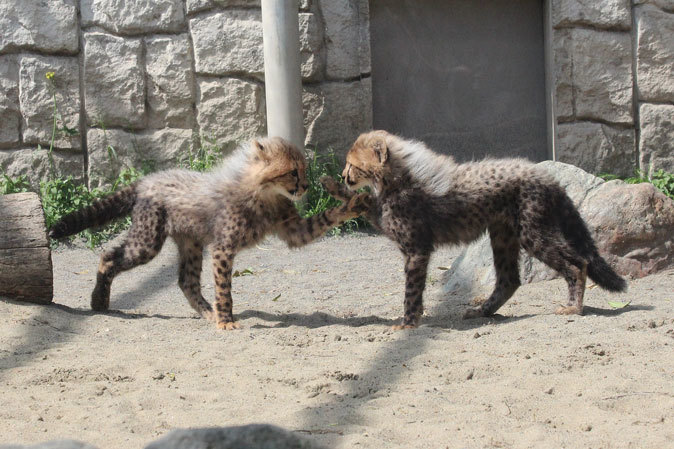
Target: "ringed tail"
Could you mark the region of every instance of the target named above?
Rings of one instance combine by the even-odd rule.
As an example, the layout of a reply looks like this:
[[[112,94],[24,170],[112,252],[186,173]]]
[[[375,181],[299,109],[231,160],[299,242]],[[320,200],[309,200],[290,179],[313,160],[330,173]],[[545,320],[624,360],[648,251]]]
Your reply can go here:
[[[99,226],[107,223],[115,219],[129,214],[132,210],[136,200],[136,186],[135,182],[104,198],[97,200],[89,206],[63,216],[60,220],[52,225],[49,234],[50,237],[55,239],[76,234],[86,229]]]

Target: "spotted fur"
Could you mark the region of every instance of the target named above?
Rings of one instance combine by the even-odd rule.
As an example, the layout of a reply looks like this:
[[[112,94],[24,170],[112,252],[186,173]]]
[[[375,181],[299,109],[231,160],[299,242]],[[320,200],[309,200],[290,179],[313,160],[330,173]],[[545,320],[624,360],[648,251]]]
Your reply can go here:
[[[585,223],[563,188],[551,177],[526,160],[518,159],[488,160],[458,164],[450,157],[431,152],[422,142],[406,140],[383,131],[373,131],[360,135],[347,155],[343,176],[351,189],[368,186],[373,189],[376,203],[369,213],[369,220],[397,243],[404,256],[406,279],[403,321],[399,328],[416,327],[423,312],[422,296],[425,286],[428,261],[434,248],[440,245],[473,242],[487,230],[490,236],[496,274],[496,284],[493,292],[483,304],[466,312],[464,318],[492,315],[510,298],[520,285],[518,261],[521,248],[560,273],[568,283],[569,293],[568,305],[557,310],[561,314],[582,313],[586,275],[610,292],[626,290],[625,280],[615,273],[599,254]]]
[[[121,244],[103,252],[90,304],[94,310],[108,310],[111,284],[118,273],[148,262],[158,254],[169,235],[176,241],[179,252],[179,285],[190,304],[202,317],[216,322],[218,329],[233,329],[238,327],[232,312],[231,280],[234,257],[240,250],[258,242],[269,233],[275,233],[291,247],[304,246],[344,220],[356,217],[368,207],[366,194],[346,194],[342,205],[306,219],[299,216],[292,202],[299,199],[307,189],[305,158],[296,147],[280,138],[259,139],[241,147],[212,172],[201,173],[185,170],[169,170],[150,175],[123,190],[88,207],[65,217],[52,227],[52,237],[71,235],[89,227],[102,224],[113,218],[132,213],[132,224]],[[211,249],[216,294],[214,310],[201,294],[200,282],[203,250],[206,245]],[[332,183],[326,183],[330,191],[343,192]]]

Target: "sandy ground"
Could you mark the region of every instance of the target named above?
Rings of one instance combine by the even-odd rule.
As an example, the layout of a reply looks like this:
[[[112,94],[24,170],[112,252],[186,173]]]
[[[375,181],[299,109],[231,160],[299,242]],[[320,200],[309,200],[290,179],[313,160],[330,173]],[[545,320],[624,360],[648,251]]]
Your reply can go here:
[[[43,306],[0,300],[0,442],[25,444],[60,438],[75,438],[105,448],[140,448],[174,428],[238,425],[256,422],[272,423],[308,435],[331,448],[458,447],[674,448],[674,271],[630,282],[629,293],[610,296],[596,287],[587,289],[585,317],[560,317],[552,313],[566,298],[566,285],[560,280],[522,287],[496,318],[465,321],[460,318],[471,298],[442,293],[443,270],[458,253],[455,249],[439,251],[431,262],[424,325],[414,331],[390,332],[402,312],[403,274],[401,256],[389,241],[381,237],[359,234],[322,240],[300,251],[291,251],[274,239],[238,256],[235,268],[253,272],[234,279],[234,310],[244,329],[230,332],[217,331],[214,325],[196,317],[177,287],[175,246],[169,244],[154,262],[120,276],[113,286],[110,314],[91,313],[88,303],[98,261],[98,253],[83,249],[62,249],[54,252],[55,305]],[[214,295],[209,269],[202,278],[206,298]],[[627,308],[612,311],[606,300],[633,301]]]

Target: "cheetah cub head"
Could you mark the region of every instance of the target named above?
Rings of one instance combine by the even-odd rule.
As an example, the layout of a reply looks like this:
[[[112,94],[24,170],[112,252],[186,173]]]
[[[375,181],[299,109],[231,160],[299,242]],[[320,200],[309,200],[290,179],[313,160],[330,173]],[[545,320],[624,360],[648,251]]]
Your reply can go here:
[[[386,175],[389,150],[387,141],[390,134],[384,131],[372,131],[360,135],[347,154],[346,159],[346,165],[342,174],[346,184],[351,190],[355,190],[365,187],[370,187],[376,189],[377,181]]]
[[[272,198],[280,195],[297,202],[306,192],[308,185],[306,178],[306,159],[299,149],[287,141],[279,137],[252,140],[251,144],[254,155],[253,174],[256,178],[264,195]]]

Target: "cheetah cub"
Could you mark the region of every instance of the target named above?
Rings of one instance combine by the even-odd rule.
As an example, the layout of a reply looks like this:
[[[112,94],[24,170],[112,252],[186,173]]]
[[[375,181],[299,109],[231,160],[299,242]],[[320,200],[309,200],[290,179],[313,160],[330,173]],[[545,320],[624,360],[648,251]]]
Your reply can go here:
[[[239,251],[258,242],[268,233],[275,233],[291,247],[306,245],[333,227],[348,219],[356,217],[368,207],[366,194],[345,195],[335,182],[323,180],[329,191],[339,192],[344,201],[342,205],[306,219],[299,216],[292,202],[300,199],[307,189],[305,157],[296,147],[280,138],[265,138],[243,145],[211,172],[201,173],[185,170],[169,170],[150,175],[106,198],[64,217],[51,228],[50,237],[55,238],[71,235],[93,226],[99,226],[115,218],[131,214],[132,223],[122,243],[102,254],[91,302],[92,310],[108,310],[111,284],[116,274],[148,262],[158,254],[168,235],[174,239],[179,249],[179,285],[190,304],[201,316],[216,323],[218,328],[227,330],[239,328],[232,313],[231,283],[233,260]],[[210,245],[216,293],[214,311],[201,294],[200,281],[203,247]]]
[[[343,176],[352,190],[370,185],[374,193],[375,203],[368,215],[370,222],[396,243],[404,256],[406,280],[403,321],[396,329],[417,327],[423,312],[422,299],[429,258],[435,247],[444,244],[468,243],[478,239],[486,229],[490,236],[496,274],[496,284],[492,294],[481,306],[467,310],[464,319],[492,315],[509,299],[520,285],[518,261],[521,248],[560,273],[568,283],[569,295],[568,304],[558,309],[557,314],[582,314],[585,284],[587,275],[604,289],[611,291],[625,291],[626,281],[615,273],[599,254],[585,223],[565,191],[552,177],[536,168],[532,163],[521,159],[488,160],[458,164],[450,157],[434,153],[421,142],[406,140],[383,131],[373,131],[359,136],[347,155]]]

